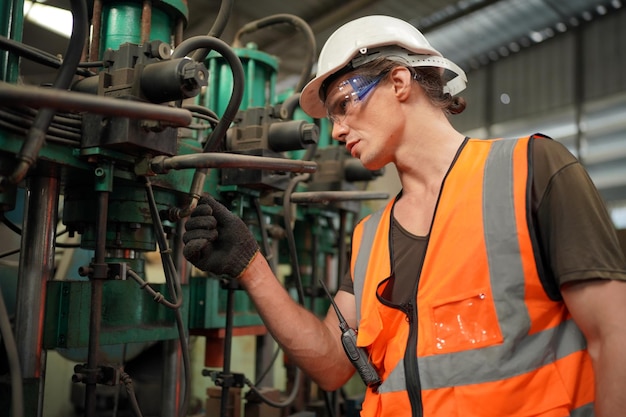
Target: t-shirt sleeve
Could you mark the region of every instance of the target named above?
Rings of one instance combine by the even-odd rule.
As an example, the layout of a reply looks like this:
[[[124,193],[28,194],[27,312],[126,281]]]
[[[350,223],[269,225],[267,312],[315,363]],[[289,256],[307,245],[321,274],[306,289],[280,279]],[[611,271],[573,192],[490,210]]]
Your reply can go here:
[[[613,279],[626,280],[626,261],[617,237],[616,231],[602,198],[585,169],[575,157],[559,142],[548,139],[533,140],[532,157],[533,184],[532,191],[532,208],[535,231],[537,235],[542,259],[545,270],[560,286],[570,282],[593,279]]]
[[[342,278],[341,282],[340,283],[339,290],[345,291],[351,294],[354,294],[354,290],[353,281],[352,282],[350,271],[347,271]]]

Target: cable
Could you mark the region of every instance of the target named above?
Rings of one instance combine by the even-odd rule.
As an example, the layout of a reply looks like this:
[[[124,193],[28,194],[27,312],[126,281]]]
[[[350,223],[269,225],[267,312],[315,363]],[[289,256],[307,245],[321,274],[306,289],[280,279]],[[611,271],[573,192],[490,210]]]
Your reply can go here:
[[[326,408],[327,414],[328,412],[329,417],[334,417],[335,413],[333,407],[333,402],[328,391],[323,391],[324,397],[324,401]]]
[[[56,56],[28,45],[16,41],[0,35],[0,46],[4,47],[3,49],[42,65],[57,69],[62,66],[62,60]],[[76,66],[78,67],[74,74],[85,77],[89,77],[97,75],[90,71],[81,68],[98,67],[103,67],[105,62],[99,61],[96,62],[81,62]]]
[[[295,381],[290,394],[287,399],[282,402],[277,402],[272,400],[268,398],[259,391],[252,383],[249,379],[245,378],[244,380],[245,384],[249,387],[251,391],[258,395],[261,401],[273,407],[278,408],[283,408],[287,407],[291,405],[295,399],[302,381],[302,371],[296,367],[296,374],[294,378]]]
[[[172,55],[172,59],[181,58],[185,56],[191,51],[207,47],[218,52],[228,63],[231,69],[233,77],[233,90],[229,101],[223,115],[218,124],[205,144],[203,151],[208,152],[216,151],[220,146],[222,140],[238,112],[243,98],[244,90],[245,77],[242,63],[231,48],[224,42],[217,38],[206,36],[196,36],[183,41],[174,51]],[[200,59],[204,60],[205,56]]]
[[[174,305],[178,306],[174,311],[181,349],[185,379],[185,387],[183,397],[179,411],[179,417],[184,417],[187,411],[190,397],[191,379],[191,367],[187,337],[180,307],[182,304],[182,289],[180,283],[180,279],[177,279],[177,272],[171,256],[171,251],[168,247],[166,237],[149,179],[145,178],[145,186],[157,241],[160,251],[163,264],[166,281],[169,291],[174,299]]]
[[[183,41],[177,46],[172,55],[172,59],[184,57],[190,52],[195,50],[194,59],[199,62],[203,61],[210,50],[215,50],[223,56],[230,66],[233,78],[233,89],[228,103],[223,115],[213,130],[203,147],[203,153],[216,151],[222,146],[222,141],[239,110],[243,98],[245,78],[242,62],[230,47],[220,39],[209,36],[196,36]],[[180,218],[188,216],[200,197],[208,171],[208,168],[197,168],[195,172],[189,192],[190,202],[187,206],[177,211]]]
[[[142,278],[135,272],[130,268],[127,273],[135,282],[139,284],[140,289],[144,290],[152,296],[154,301],[167,307],[173,310],[177,310],[180,306],[180,304],[176,305],[180,300],[173,302],[168,301],[163,294],[155,290]]]
[[[25,132],[24,137],[33,126],[33,119],[25,115],[18,112],[0,108],[0,120],[4,122],[3,124],[16,133],[20,133]],[[75,146],[80,145],[81,137],[80,127],[76,128],[72,126],[64,126],[58,123],[60,119],[56,119],[57,123],[54,118],[46,132],[46,139],[53,138],[56,140],[70,141]]]
[[[209,122],[208,124],[200,123],[190,124],[187,128],[194,130],[199,130],[204,131],[210,129],[214,129],[219,122],[219,117],[215,113],[208,109],[202,106],[196,105],[183,105],[182,108],[190,111],[193,117],[199,119],[204,120]],[[200,144],[204,141],[199,140]]]
[[[37,112],[35,109],[27,107],[11,108],[6,107],[4,108],[0,108],[0,112],[8,119],[13,120],[21,126],[30,128],[32,125],[32,121],[36,118]],[[63,114],[55,114],[51,122],[51,126],[56,126],[59,130],[63,129],[69,133],[80,134],[82,133],[82,115],[65,113]]]
[[[20,249],[16,249],[14,250],[9,251],[2,253],[0,253],[0,259],[6,257],[8,257],[12,255],[16,254],[20,252]]]
[[[155,235],[160,252],[167,284],[177,310],[182,304],[182,289],[180,285],[180,280],[176,279],[177,272],[171,256],[171,250],[169,249],[166,237],[161,221],[152,188],[151,183],[148,178],[144,177],[145,181],[145,185],[151,216],[155,230]]]
[[[283,213],[288,241],[293,273],[296,275],[296,285],[300,304],[304,306],[304,294],[301,276],[300,275],[294,236],[291,224],[291,213],[290,215],[291,205],[290,196],[297,184],[308,179],[311,175],[307,174],[301,174],[291,179],[286,189],[283,202]],[[261,401],[273,407],[280,408],[288,407],[295,399],[302,382],[302,371],[296,367],[296,372],[295,381],[290,394],[286,400],[282,402],[278,402],[271,400],[262,394],[250,380],[246,378],[244,381],[255,394],[259,397]]]
[[[132,380],[126,372],[122,372],[120,376],[120,380],[124,385],[126,389],[132,410],[136,417],[143,417],[139,406],[136,397]]]
[[[121,387],[118,387],[115,391],[113,403],[112,417],[118,417],[119,401],[120,396],[121,392]],[[127,345],[125,342],[122,346],[122,355],[121,361],[123,365],[126,361],[126,351]]]
[[[281,23],[289,23],[297,29],[301,29],[304,33],[309,45],[309,50],[305,60],[299,81],[295,88],[295,92],[298,93],[302,90],[310,78],[317,51],[316,48],[316,41],[315,36],[310,26],[301,18],[295,15],[289,14],[277,14],[251,22],[243,26],[235,35],[233,43],[233,47],[241,47],[241,39],[242,35],[248,33],[273,25]]]
[[[222,0],[218,14],[216,19],[208,33],[207,36],[219,38],[222,34],[226,27],[232,13],[232,9],[234,4],[234,0]],[[195,52],[192,58],[198,62],[200,62],[204,60],[209,52],[209,50],[203,48],[195,51]]]
[[[269,264],[272,265],[272,261],[274,257],[269,243],[267,227],[263,218],[263,214],[260,202],[258,198],[253,198],[252,200],[253,206],[255,210],[259,224],[264,255]]]
[[[12,231],[17,234],[20,235],[22,234],[22,230],[16,225],[8,219],[4,213],[0,213],[0,219],[2,223],[6,226]]]
[[[300,304],[304,306],[304,292],[302,280],[300,273],[299,262],[297,256],[297,251],[291,217],[291,195],[298,184],[309,179],[310,175],[308,174],[301,174],[292,178],[288,184],[284,193],[283,202],[283,214],[290,256],[292,267],[292,272],[296,280],[296,287]]]
[[[0,285],[0,333],[4,342],[5,348],[9,362],[11,378],[11,389],[12,395],[11,404],[13,417],[24,417],[24,411],[22,377],[17,346],[13,333],[8,313]]]
[[[182,108],[190,111],[194,117],[204,120],[208,121],[213,129],[219,122],[219,118],[217,114],[211,110],[205,107],[199,105],[195,105],[185,104]]]
[[[272,368],[279,355],[279,353],[283,350],[279,347],[277,348],[276,348],[274,353],[268,365],[264,371],[262,372],[260,376],[258,376],[256,382],[252,385],[259,385],[267,375]]]
[[[65,59],[53,84],[53,89],[63,90],[67,90],[72,80],[81,57],[84,45],[87,38],[88,28],[88,16],[86,0],[71,0],[71,8],[73,16],[73,24],[72,33],[67,50]],[[45,141],[45,135],[55,113],[55,109],[44,107],[39,111],[24,143],[17,156],[18,160],[20,161],[9,178],[11,184],[17,184],[23,180],[31,166],[33,165],[38,156],[39,152]]]
[[[52,135],[51,132],[55,129],[49,129],[45,136],[47,141],[72,147],[75,147],[81,143],[76,139],[80,139],[78,137],[75,139],[68,139],[61,137]],[[8,123],[0,118],[0,126],[11,132],[18,134],[20,136],[26,136],[28,132],[28,128],[21,128],[13,124]]]

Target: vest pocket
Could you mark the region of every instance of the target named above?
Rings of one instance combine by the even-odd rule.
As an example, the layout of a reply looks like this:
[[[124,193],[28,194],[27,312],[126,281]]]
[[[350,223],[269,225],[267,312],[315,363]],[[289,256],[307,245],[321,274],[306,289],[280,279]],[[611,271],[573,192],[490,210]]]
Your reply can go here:
[[[462,294],[453,299],[446,300],[436,305],[432,306],[431,311],[434,327],[433,332],[432,349],[433,353],[446,353],[479,348],[503,342],[498,322],[494,303],[491,294],[487,289],[479,290],[470,293]]]

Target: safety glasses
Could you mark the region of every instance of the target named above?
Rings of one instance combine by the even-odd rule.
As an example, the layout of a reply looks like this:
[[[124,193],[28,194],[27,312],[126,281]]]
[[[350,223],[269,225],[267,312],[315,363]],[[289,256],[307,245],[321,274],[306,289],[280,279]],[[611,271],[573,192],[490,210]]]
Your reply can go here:
[[[331,122],[335,123],[339,123],[343,122],[348,114],[349,114],[364,101],[367,97],[385,76],[387,71],[376,76],[370,77],[357,74],[351,76],[337,85],[333,90],[329,92],[325,101],[325,106],[327,110],[327,115]]]

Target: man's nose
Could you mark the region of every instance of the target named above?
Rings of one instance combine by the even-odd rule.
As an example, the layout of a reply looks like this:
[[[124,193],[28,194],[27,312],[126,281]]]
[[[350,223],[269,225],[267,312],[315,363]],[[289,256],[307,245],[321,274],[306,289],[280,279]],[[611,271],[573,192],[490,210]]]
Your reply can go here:
[[[335,121],[332,126],[331,136],[334,139],[341,142],[345,142],[346,141],[346,137],[349,130],[348,126],[344,123],[340,121]]]

